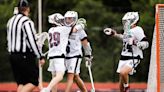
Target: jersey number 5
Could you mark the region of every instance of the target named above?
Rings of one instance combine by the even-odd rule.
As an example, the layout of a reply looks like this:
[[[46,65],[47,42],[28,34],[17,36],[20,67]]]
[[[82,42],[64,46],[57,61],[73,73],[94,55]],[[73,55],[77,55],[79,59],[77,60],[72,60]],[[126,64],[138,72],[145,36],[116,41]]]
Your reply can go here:
[[[49,33],[50,41],[49,40],[50,44],[50,47],[57,46],[60,44],[60,33],[56,32],[52,33]]]

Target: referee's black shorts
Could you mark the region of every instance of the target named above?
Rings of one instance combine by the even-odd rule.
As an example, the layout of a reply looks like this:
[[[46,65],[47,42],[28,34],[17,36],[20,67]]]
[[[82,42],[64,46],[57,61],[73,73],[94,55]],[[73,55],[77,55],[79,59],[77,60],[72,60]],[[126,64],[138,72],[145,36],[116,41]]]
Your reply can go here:
[[[36,62],[36,56],[32,53],[11,53],[10,56],[10,60],[11,64],[15,79],[18,85],[21,84],[26,85],[24,84],[31,83],[36,86],[38,86],[39,81],[38,83],[39,71],[38,66]]]

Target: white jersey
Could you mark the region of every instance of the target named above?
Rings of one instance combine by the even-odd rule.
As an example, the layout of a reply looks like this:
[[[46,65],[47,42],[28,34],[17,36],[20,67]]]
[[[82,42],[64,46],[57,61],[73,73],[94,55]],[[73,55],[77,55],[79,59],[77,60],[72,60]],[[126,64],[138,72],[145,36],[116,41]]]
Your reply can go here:
[[[59,27],[54,27],[50,28],[48,32],[49,34],[49,47],[48,58],[50,57],[57,56],[61,56],[62,54],[66,55],[66,47],[68,43],[68,39],[71,29],[71,27],[61,26],[57,26]]]
[[[145,36],[144,32],[142,28],[138,26],[137,26],[133,28],[129,30],[129,31],[131,35],[135,42],[136,41],[141,41]],[[127,46],[129,42],[129,35],[126,33],[124,33],[123,36],[123,48],[121,54],[123,56],[132,56],[132,52],[130,52],[128,48],[127,47]],[[133,55],[135,57],[137,57],[139,54],[140,58],[143,58],[143,54],[142,50],[135,45],[132,45]]]
[[[67,57],[71,57],[79,55],[83,56],[82,55],[82,47],[81,40],[85,38],[86,36],[87,38],[87,35],[85,31],[81,26],[82,25],[76,25],[75,28],[79,31],[72,33],[71,34],[69,38],[69,45],[68,45],[70,49],[70,51],[71,52],[67,53]]]

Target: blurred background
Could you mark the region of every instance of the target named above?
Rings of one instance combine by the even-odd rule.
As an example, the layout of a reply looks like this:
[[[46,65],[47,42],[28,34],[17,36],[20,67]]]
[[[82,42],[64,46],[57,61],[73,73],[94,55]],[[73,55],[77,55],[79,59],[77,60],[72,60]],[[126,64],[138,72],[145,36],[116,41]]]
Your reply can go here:
[[[155,14],[155,4],[160,3],[164,3],[164,0],[42,0],[42,8],[43,32],[47,32],[50,27],[50,24],[48,24],[47,17],[49,15],[58,12],[64,15],[65,12],[69,10],[73,10],[78,12],[79,16],[85,18],[87,21],[87,25],[86,30],[93,49],[93,56],[94,56],[92,68],[93,76],[95,82],[118,82],[118,75],[116,72],[117,66],[121,51],[122,47],[122,42],[117,39],[107,36],[103,33],[103,29],[107,27],[111,27],[117,30],[118,33],[123,33],[122,26],[122,22],[121,20],[124,14],[129,11],[138,11],[140,15],[140,20],[138,25],[143,27],[145,33],[150,43],[150,47],[144,51],[144,58],[140,64],[137,68],[137,73],[130,77],[130,82],[147,82],[149,68],[149,64],[151,51],[151,45],[152,35],[154,30]],[[0,82],[13,82],[14,80],[9,61],[7,49],[6,32],[6,24],[8,20],[13,14],[13,9],[17,4],[19,0],[0,0]],[[36,29],[38,29],[38,0],[29,0],[31,8],[31,13],[30,18],[34,21]],[[85,82],[89,82],[90,81],[87,68],[85,66],[85,62],[82,62],[81,73],[80,75]],[[44,81],[49,82],[51,78],[51,74],[47,70],[48,64],[48,60],[44,68],[43,75]],[[46,45],[45,48],[49,48]],[[66,81],[66,77],[65,79],[62,81]]]

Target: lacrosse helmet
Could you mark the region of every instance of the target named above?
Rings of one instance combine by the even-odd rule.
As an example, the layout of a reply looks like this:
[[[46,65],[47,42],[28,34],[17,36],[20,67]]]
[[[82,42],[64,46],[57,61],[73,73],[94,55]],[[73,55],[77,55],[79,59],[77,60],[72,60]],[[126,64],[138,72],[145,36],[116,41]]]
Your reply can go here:
[[[54,13],[54,14],[48,16],[48,21],[50,24],[54,24],[58,26],[63,26],[64,24],[64,16],[62,14],[58,13]]]
[[[131,26],[138,22],[139,18],[139,16],[138,12],[127,12],[122,19],[123,25],[125,21],[129,21],[130,25]]]
[[[64,16],[64,22],[66,26],[74,26],[76,23],[78,19],[78,13],[74,11],[67,11]]]
[[[123,16],[122,21],[122,22],[124,29],[125,30],[129,30],[131,26],[137,23],[139,19],[139,15],[138,12],[128,12]]]

